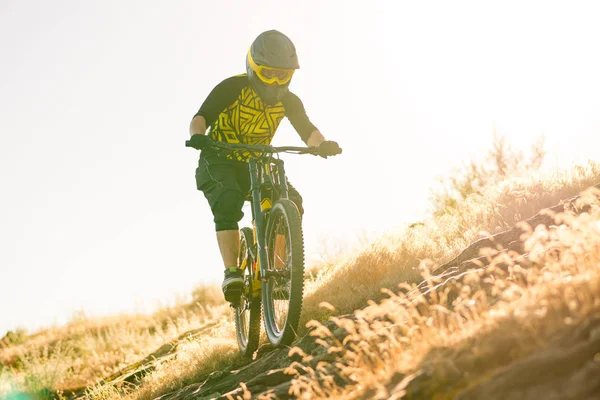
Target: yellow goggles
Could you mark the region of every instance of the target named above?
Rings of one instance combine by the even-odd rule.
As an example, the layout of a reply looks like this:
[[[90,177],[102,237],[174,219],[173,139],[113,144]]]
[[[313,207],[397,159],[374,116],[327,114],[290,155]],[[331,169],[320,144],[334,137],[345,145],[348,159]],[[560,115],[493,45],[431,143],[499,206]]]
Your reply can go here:
[[[263,83],[270,84],[277,83],[280,85],[284,85],[290,81],[295,70],[293,69],[289,69],[275,68],[256,64],[252,58],[251,54],[249,49],[248,56],[249,63],[252,69]]]

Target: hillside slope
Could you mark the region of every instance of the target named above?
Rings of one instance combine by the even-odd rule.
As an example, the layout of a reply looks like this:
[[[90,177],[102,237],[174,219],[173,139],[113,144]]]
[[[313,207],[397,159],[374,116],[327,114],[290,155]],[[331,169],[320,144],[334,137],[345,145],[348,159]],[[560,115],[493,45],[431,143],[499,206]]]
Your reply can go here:
[[[348,315],[333,317],[323,325],[313,320],[310,330],[295,342],[292,349],[271,350],[266,344],[259,350],[255,360],[246,364],[242,361],[202,377],[196,382],[157,397],[162,400],[216,398],[369,398],[433,398],[490,399],[555,398],[567,399],[600,398],[600,293],[600,189],[565,201],[536,215],[511,229],[474,242],[454,259],[439,267],[422,264],[425,280],[418,285],[404,286],[403,294],[388,293],[387,298]],[[140,365],[132,376],[140,376],[148,364],[173,355],[176,345],[165,351],[159,351]]]
[[[372,243],[355,255],[335,263],[328,263],[308,272],[301,331],[292,348],[274,350],[264,344],[252,360],[243,360],[237,353],[230,308],[219,302],[219,291],[211,287],[198,290],[192,303],[169,308],[152,315],[76,321],[69,325],[30,335],[13,335],[0,342],[0,398],[121,399],[258,398],[552,398],[597,398],[600,391],[597,380],[600,362],[600,217],[597,187],[577,197],[572,197],[600,179],[600,168],[594,164],[587,170],[579,170],[567,179],[543,181],[509,181],[468,197],[454,210]]]

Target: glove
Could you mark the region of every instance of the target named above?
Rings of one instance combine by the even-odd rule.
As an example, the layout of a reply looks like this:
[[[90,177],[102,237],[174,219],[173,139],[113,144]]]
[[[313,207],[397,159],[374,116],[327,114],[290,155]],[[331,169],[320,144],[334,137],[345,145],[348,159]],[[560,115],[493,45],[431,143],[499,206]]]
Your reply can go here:
[[[193,134],[190,139],[185,142],[185,146],[194,148],[198,150],[201,150],[205,148],[211,141],[211,140],[207,135],[201,134]]]
[[[326,158],[329,156],[337,155],[342,153],[342,149],[339,146],[337,142],[333,141],[323,141],[318,148],[318,153],[320,157]]]

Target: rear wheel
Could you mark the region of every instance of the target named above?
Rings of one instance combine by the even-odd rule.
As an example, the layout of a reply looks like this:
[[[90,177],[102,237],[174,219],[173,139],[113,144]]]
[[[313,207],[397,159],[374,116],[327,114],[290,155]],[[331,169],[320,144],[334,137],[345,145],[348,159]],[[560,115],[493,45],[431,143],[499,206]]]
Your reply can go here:
[[[249,228],[242,228],[240,231],[240,241],[238,265],[243,271],[243,276],[244,284],[240,298],[240,302],[234,306],[236,334],[240,352],[243,356],[251,356],[258,346],[260,335],[261,303],[260,295],[254,298],[252,269],[255,263],[249,250],[254,244],[254,238],[253,231]]]
[[[290,199],[281,199],[275,203],[270,212],[266,230],[265,242],[268,264],[266,275],[263,279],[262,295],[265,327],[268,339],[274,346],[289,345],[293,340],[297,331],[302,306],[304,282],[304,255],[303,238],[300,214],[295,204]]]

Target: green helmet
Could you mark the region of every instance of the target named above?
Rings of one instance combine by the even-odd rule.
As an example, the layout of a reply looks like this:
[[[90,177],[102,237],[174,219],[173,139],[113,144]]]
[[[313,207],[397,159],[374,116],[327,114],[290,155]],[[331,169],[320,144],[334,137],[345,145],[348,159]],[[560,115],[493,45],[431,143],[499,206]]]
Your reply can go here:
[[[247,73],[251,86],[258,94],[264,103],[269,105],[273,105],[280,101],[288,90],[289,83],[295,70],[299,68],[298,60],[295,47],[293,43],[287,36],[280,32],[275,30],[271,30],[262,33],[254,40],[248,52],[246,59],[246,67]]]

